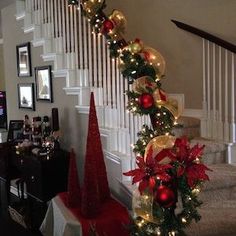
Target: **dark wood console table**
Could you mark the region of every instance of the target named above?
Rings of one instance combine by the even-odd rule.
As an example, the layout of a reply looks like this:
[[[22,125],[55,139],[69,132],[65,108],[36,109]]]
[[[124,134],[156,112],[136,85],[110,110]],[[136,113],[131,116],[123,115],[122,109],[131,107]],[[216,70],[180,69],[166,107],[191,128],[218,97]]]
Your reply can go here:
[[[13,160],[16,167],[18,168],[22,175],[22,177],[26,184],[26,194],[42,202],[46,202],[55,196],[57,193],[65,191],[67,187],[67,183],[68,167],[69,159],[68,152],[60,149],[53,152],[51,155],[37,156],[33,154],[15,155]]]
[[[69,153],[66,151],[60,149],[53,152],[49,155],[39,156],[41,155],[35,155],[30,151],[26,153],[20,154],[16,154],[13,146],[11,146],[9,151],[5,158],[0,157],[0,174],[1,182],[5,184],[5,188],[8,196],[10,193],[10,184],[12,179],[11,174],[12,175],[19,179],[26,186],[25,193],[27,198],[22,201],[27,204],[28,212],[30,214],[31,226],[33,228],[37,228],[41,223],[43,219],[44,215],[43,215],[46,210],[46,203],[55,196],[57,193],[66,191],[67,187],[67,181],[69,161]],[[11,197],[7,199],[9,205],[15,207]]]

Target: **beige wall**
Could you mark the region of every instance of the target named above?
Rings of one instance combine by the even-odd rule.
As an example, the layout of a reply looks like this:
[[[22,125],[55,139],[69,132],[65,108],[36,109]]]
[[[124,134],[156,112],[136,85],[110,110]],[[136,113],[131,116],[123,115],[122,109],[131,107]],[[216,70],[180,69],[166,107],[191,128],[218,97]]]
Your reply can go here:
[[[202,84],[201,61],[201,39],[187,32],[178,29],[170,20],[175,19],[197,27],[231,42],[236,44],[236,1],[234,0],[119,0],[107,0],[107,13],[110,13],[112,9],[117,9],[122,11],[125,15],[128,22],[126,39],[131,40],[137,37],[143,40],[146,44],[159,50],[163,55],[166,61],[167,66],[166,73],[166,80],[162,82],[164,87],[168,93],[185,93],[186,108],[201,108],[201,99],[202,93],[201,88]]]
[[[22,29],[23,25],[23,21],[17,22],[15,19],[15,6],[11,5],[3,10],[2,14],[3,16],[2,20],[3,26],[4,49],[5,72],[8,112],[8,120],[13,119],[23,119],[24,115],[27,114],[32,118],[34,116],[42,116],[47,115],[51,116],[51,107],[58,107],[59,109],[60,126],[63,135],[61,141],[63,147],[67,149],[74,147],[78,154],[78,150],[82,150],[80,139],[87,134],[80,132],[81,117],[79,116],[75,107],[77,100],[76,96],[67,96],[62,89],[65,85],[65,78],[53,78],[53,87],[54,103],[40,102],[36,102],[36,111],[31,111],[18,108],[17,85],[19,83],[34,83],[34,70],[32,77],[22,78],[17,77],[16,56],[16,45],[22,43],[32,41],[32,34],[24,34]],[[34,67],[48,64],[43,62],[40,56],[42,53],[42,47],[35,48],[31,45],[32,53],[32,67]],[[79,162],[82,159],[78,157]],[[82,122],[86,124],[86,120]]]
[[[5,90],[5,85],[4,70],[4,66],[3,51],[3,46],[4,45],[0,44],[0,90]]]

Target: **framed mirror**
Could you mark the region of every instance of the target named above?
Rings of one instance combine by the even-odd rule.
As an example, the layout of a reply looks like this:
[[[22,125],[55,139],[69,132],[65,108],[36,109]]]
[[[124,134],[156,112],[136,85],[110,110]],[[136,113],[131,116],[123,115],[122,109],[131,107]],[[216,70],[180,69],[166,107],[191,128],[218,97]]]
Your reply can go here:
[[[10,120],[9,125],[7,140],[8,142],[13,141],[22,140],[23,138],[23,129],[24,121],[22,120]]]
[[[21,77],[28,77],[32,76],[31,61],[31,55],[30,46],[30,42],[26,42],[28,43],[21,44],[16,46],[17,62],[17,68],[18,76]]]
[[[35,106],[34,91],[34,84],[32,83],[25,84],[21,83],[23,84],[18,84],[18,104],[19,108],[35,110]]]
[[[44,101],[53,102],[53,96],[52,85],[51,66],[43,66],[39,67],[36,67],[35,70],[35,75],[36,93],[36,97],[37,101]]]

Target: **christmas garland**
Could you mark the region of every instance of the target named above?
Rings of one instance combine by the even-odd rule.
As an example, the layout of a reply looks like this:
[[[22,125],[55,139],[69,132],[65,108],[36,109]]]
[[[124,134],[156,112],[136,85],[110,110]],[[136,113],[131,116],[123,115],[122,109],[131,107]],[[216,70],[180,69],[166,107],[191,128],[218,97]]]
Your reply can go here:
[[[134,184],[138,183],[138,193],[134,196],[133,205],[134,211],[136,216],[130,228],[130,235],[161,235],[166,236],[185,235],[184,230],[193,220],[198,221],[201,219],[197,209],[202,203],[197,199],[203,182],[209,179],[205,172],[210,169],[200,162],[204,146],[195,145],[191,147],[189,141],[185,138],[176,138],[170,135],[170,133],[179,115],[176,101],[168,97],[161,87],[161,80],[164,76],[165,68],[165,61],[161,54],[153,48],[147,46],[139,39],[127,42],[124,38],[126,24],[126,20],[123,14],[119,10],[114,10],[108,17],[104,12],[106,5],[104,0],[81,0],[80,5],[83,12],[90,22],[95,32],[102,34],[106,37],[110,52],[111,57],[119,58],[119,67],[121,72],[132,86],[132,90],[127,91],[128,100],[127,109],[134,114],[145,115],[149,115],[151,121],[152,127],[144,125],[142,129],[138,134],[138,139],[133,149],[137,156],[136,158],[137,168],[123,174],[132,177]],[[68,5],[75,5],[79,4],[77,0],[68,0]]]

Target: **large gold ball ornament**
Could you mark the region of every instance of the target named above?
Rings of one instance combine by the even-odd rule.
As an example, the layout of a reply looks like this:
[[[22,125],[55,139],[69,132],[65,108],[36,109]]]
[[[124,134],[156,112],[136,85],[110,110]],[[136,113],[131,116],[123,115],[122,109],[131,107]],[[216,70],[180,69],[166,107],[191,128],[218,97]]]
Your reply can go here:
[[[114,40],[121,40],[123,37],[125,33],[127,22],[123,13],[117,10],[114,10],[110,16],[109,15],[109,19],[114,23],[114,28],[107,34]]]
[[[145,93],[149,93],[151,89],[151,91],[153,91],[157,88],[157,84],[156,83],[151,77],[147,76],[143,76],[137,79],[133,82],[133,91],[140,94]]]
[[[144,47],[144,48],[142,52],[144,57],[149,63],[149,64],[153,66],[156,72],[159,76],[164,75],[165,71],[166,64],[165,63],[164,57],[156,50],[150,47]]]
[[[96,14],[102,7],[104,3],[104,0],[87,0],[89,1],[85,1],[82,3],[83,9],[86,13],[89,18],[92,17],[94,17]]]
[[[129,51],[132,53],[138,53],[142,50],[142,46],[138,43],[136,42],[132,42],[129,46]]]
[[[113,10],[112,14],[109,17],[109,19],[113,21],[114,22],[116,26],[124,26],[124,29],[125,27],[127,23],[127,22],[124,15],[123,14],[123,13],[117,10]]]
[[[162,135],[154,138],[149,142],[145,150],[144,158],[146,159],[148,153],[149,153],[151,147],[153,152],[152,154],[152,157],[155,158],[155,157],[160,151],[164,149],[171,148],[174,146],[175,140],[176,139],[174,136],[168,135]],[[166,157],[159,161],[160,164],[167,164],[171,161],[169,157]]]

